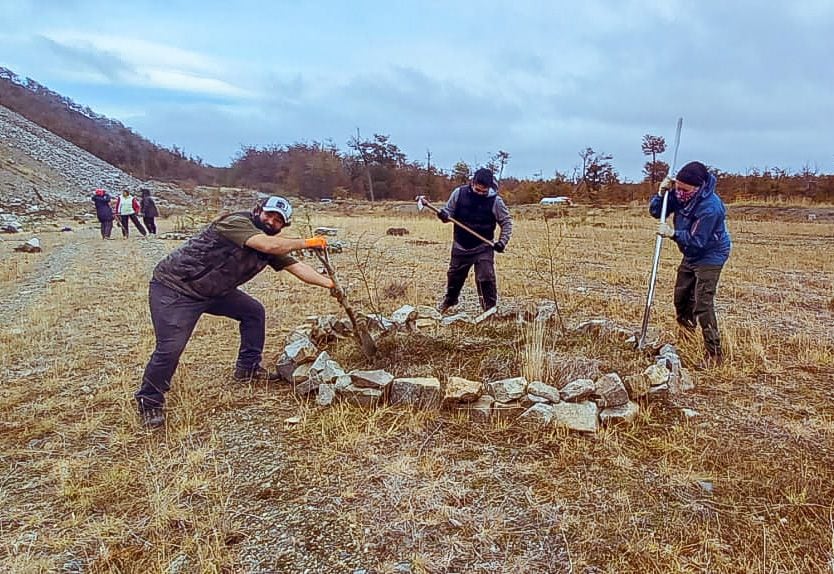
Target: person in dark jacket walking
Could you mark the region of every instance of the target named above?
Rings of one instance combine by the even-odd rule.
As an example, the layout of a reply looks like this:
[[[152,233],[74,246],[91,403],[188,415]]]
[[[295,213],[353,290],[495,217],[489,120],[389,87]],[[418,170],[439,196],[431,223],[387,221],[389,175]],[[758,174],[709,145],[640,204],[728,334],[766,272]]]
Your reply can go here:
[[[142,188],[141,190],[140,211],[142,215],[144,224],[148,232],[151,236],[155,236],[157,233],[157,228],[155,222],[155,218],[159,216],[159,212],[151,195],[150,189]]]
[[[114,219],[113,210],[110,204],[112,199],[110,195],[103,189],[96,189],[91,198],[95,206],[97,219],[100,223],[100,230],[102,239],[111,239],[112,228]]]
[[[135,226],[144,238],[148,234],[137,217],[140,210],[140,205],[137,199],[131,195],[129,191],[125,189],[122,194],[116,200],[116,204],[114,210],[120,219],[123,238],[128,240],[129,234],[128,221],[132,221]]]
[[[445,206],[437,212],[438,218],[445,223],[450,221],[450,217],[466,225],[489,240],[494,239],[496,224],[502,228],[499,239],[491,246],[459,226],[454,225],[453,242],[447,277],[446,294],[438,309],[443,312],[458,304],[460,292],[473,265],[475,269],[475,279],[481,307],[485,311],[497,305],[497,283],[494,265],[494,252],[503,253],[512,235],[512,220],[507,206],[499,195],[492,171],[482,167],[476,171],[470,183],[456,188],[451,194]]]
[[[661,214],[663,195],[669,189],[667,214],[673,214],[673,226],[665,222],[660,222],[658,234],[673,240],[684,256],[678,268],[674,292],[674,301],[677,323],[687,332],[693,332],[698,324],[701,328],[707,354],[701,366],[718,366],[723,360],[720,335],[714,307],[714,300],[720,275],[731,251],[731,239],[725,223],[726,207],[716,192],[716,179],[701,162],[691,162],[682,167],[673,180],[668,177],[660,184],[659,193],[651,199],[649,210],[652,217],[659,218]]]
[[[134,395],[143,424],[148,427],[159,427],[165,423],[164,407],[165,397],[182,353],[200,317],[204,313],[231,318],[239,322],[240,344],[233,378],[239,381],[265,380],[274,381],[280,378],[277,372],[269,371],[260,366],[265,339],[265,310],[262,304],[238,288],[268,266],[277,271],[285,270],[305,283],[331,289],[331,295],[338,296],[334,282],[308,265],[291,257],[290,252],[302,249],[327,249],[326,238],[317,236],[307,239],[279,238],[279,233],[291,224],[292,208],[289,201],[273,195],[250,212],[239,212],[220,217],[158,263],[153,272],[149,287],[149,301],[151,317],[156,337],[156,346],[145,369],[139,390]]]

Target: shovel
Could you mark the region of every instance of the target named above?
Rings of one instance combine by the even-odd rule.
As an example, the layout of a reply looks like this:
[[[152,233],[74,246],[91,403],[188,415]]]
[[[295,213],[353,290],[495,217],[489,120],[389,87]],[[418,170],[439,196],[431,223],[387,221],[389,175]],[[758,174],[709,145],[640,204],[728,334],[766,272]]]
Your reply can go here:
[[[642,350],[646,343],[646,337],[655,288],[663,237],[657,234],[652,267],[641,328],[637,342],[637,349]],[[668,173],[672,174],[675,170],[680,139],[683,118],[678,118],[676,129],[676,134],[674,147],[673,160]],[[669,192],[667,189],[663,196],[660,218],[660,222],[665,222],[667,215],[668,196]]]
[[[463,229],[490,246],[494,247],[495,242],[486,238],[466,225],[450,216],[447,218],[456,225]],[[423,195],[416,197],[418,211],[421,211],[425,207],[438,214],[439,210],[429,203]]]
[[[328,275],[333,282],[335,288],[339,294],[336,299],[344,309],[349,318],[361,349],[366,358],[371,359],[377,354],[377,347],[375,341],[367,330],[365,326],[360,324],[339,283],[334,269],[329,260],[329,256],[327,250],[320,252],[316,249],[315,254],[323,265]]]

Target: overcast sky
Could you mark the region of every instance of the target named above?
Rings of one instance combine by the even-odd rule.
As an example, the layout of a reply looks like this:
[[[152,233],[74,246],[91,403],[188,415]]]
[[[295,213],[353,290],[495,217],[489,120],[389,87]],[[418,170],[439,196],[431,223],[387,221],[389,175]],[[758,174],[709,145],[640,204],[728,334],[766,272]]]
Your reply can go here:
[[[501,148],[511,155],[504,175],[551,177],[555,170],[570,173],[579,162],[578,151],[587,147],[614,155],[614,165],[623,178],[639,181],[644,161],[640,146],[644,134],[663,135],[670,147],[663,159],[671,163],[676,119],[684,117],[678,165],[694,158],[731,173],[774,166],[796,171],[806,166],[834,173],[834,0],[765,1],[723,0],[446,1],[236,1],[132,0],[128,2],[81,0],[0,0],[0,64],[125,124],[159,144],[178,147],[215,165],[228,165],[241,147],[331,139],[342,149],[358,127],[362,135],[387,134],[411,159],[424,162],[430,149],[434,164],[447,169],[460,159],[476,167]]]

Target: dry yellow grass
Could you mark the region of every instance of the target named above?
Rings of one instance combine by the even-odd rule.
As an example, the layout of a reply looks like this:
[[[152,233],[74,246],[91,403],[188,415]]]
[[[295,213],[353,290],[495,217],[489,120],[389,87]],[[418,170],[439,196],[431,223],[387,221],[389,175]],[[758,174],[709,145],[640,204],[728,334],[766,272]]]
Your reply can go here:
[[[12,242],[1,244],[0,293],[4,297],[0,399],[0,572],[169,572],[394,572],[408,562],[413,572],[831,572],[834,555],[834,346],[832,224],[732,220],[735,249],[719,286],[718,307],[729,360],[722,368],[698,374],[696,391],[680,398],[652,398],[632,427],[606,430],[595,437],[503,425],[474,425],[455,413],[415,413],[388,408],[370,412],[343,406],[322,410],[296,399],[285,387],[235,386],[228,378],[239,340],[233,323],[212,316],[202,319],[183,357],[169,399],[169,422],[164,433],[145,433],[136,423],[131,396],[154,344],[146,301],[149,270],[171,243],[97,239],[95,230],[43,235],[44,254],[11,254]],[[534,209],[519,219],[509,251],[496,257],[502,299],[529,302],[551,297],[555,285],[567,326],[601,315],[627,325],[639,326],[653,241],[651,221],[638,209],[584,210],[551,222],[549,243]],[[608,342],[495,323],[381,340],[378,363],[368,364],[352,341],[340,341],[329,350],[346,366],[383,366],[398,375],[531,376],[554,377],[538,360],[546,353],[597,359],[603,368],[632,373],[648,360]],[[334,257],[357,307],[389,312],[403,303],[434,304],[442,294],[451,232],[430,216],[376,209],[373,213],[311,212],[310,223],[339,227],[359,248]],[[339,313],[338,305],[323,292],[265,271],[247,288],[267,306],[267,355],[274,356],[287,332],[309,314]],[[679,255],[670,245],[664,248],[653,322],[669,336],[675,333],[670,292]],[[685,361],[696,361],[702,350],[698,340],[680,344]],[[386,237],[386,228],[408,227],[408,237]],[[681,408],[696,409],[701,415],[687,420]],[[355,261],[362,261],[367,280],[362,282]],[[292,415],[302,416],[298,425],[283,424]],[[475,303],[474,289],[466,288],[466,302]],[[64,282],[48,282],[60,268]]]

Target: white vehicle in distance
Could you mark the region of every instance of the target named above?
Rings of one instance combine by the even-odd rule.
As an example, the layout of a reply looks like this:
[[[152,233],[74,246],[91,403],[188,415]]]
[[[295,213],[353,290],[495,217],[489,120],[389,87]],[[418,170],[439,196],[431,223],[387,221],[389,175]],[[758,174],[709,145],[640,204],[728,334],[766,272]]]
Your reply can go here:
[[[572,200],[568,197],[564,196],[559,196],[555,197],[545,197],[540,200],[539,204],[544,206],[553,205],[559,205],[572,206],[573,204]]]

